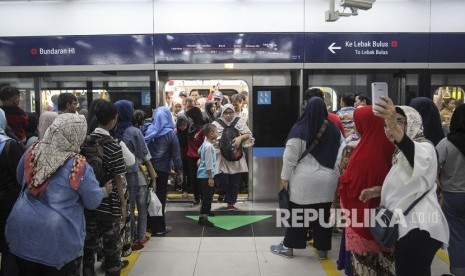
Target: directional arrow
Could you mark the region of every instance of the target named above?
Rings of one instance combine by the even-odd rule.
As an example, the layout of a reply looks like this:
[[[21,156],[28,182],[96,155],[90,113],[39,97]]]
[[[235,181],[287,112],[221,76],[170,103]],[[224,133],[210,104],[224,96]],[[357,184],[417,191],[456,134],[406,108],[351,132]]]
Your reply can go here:
[[[335,42],[333,42],[328,48],[332,53],[333,54],[337,53],[333,50],[338,49],[340,50],[342,48],[339,46],[335,46]]]

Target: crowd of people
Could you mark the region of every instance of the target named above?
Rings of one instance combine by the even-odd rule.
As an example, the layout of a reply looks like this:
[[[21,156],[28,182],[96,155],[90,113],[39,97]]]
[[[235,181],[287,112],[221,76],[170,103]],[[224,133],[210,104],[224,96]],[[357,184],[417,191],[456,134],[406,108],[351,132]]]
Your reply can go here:
[[[132,101],[120,100],[115,103],[101,99],[94,100],[89,107],[87,118],[77,114],[78,100],[73,94],[63,93],[57,97],[57,111],[44,111],[36,121],[19,107],[20,93],[18,88],[7,86],[0,89],[0,111],[0,231],[1,267],[3,275],[81,275],[95,275],[95,260],[100,261],[107,275],[118,275],[127,262],[121,260],[133,251],[142,249],[151,237],[145,235],[148,229],[152,236],[165,235],[173,229],[165,223],[165,209],[169,176],[175,175],[184,197],[190,189],[194,192],[193,206],[201,205],[198,224],[213,228],[211,206],[214,192],[219,194],[218,202],[225,202],[227,210],[234,212],[240,186],[249,170],[244,149],[252,147],[255,141],[248,126],[247,93],[234,94],[229,100],[218,90],[214,90],[206,97],[201,97],[197,91],[183,92],[154,111],[151,122],[146,122],[144,111],[135,110]],[[335,114],[328,112],[323,92],[316,87],[304,92],[305,110],[288,134],[283,159],[282,186],[290,195],[289,222],[295,221],[291,211],[316,212],[323,217],[303,227],[290,224],[281,243],[269,247],[273,253],[289,258],[294,256],[293,249],[306,248],[309,234],[320,259],[326,259],[332,244],[333,227],[328,227],[332,207],[349,210],[348,221],[366,221],[367,211],[381,205],[391,209],[405,210],[417,199],[421,198],[399,227],[399,236],[394,248],[386,248],[379,244],[365,224],[347,224],[342,230],[338,267],[348,275],[430,275],[430,267],[436,252],[440,247],[448,249],[451,273],[456,276],[465,276],[465,217],[465,177],[463,169],[465,162],[465,105],[458,105],[451,110],[450,122],[445,130],[440,110],[432,100],[422,97],[413,99],[408,106],[395,106],[390,97],[374,103],[365,95],[342,94],[340,103],[341,109]],[[148,193],[151,188],[161,202],[162,216],[147,215]]]
[[[103,99],[92,100],[86,117],[77,113],[79,102],[75,95],[63,92],[56,99],[56,111],[45,111],[38,119],[19,108],[20,92],[16,87],[4,86],[0,91],[0,160],[1,172],[0,225],[1,275],[82,275],[95,275],[95,259],[99,261],[106,275],[120,275],[120,270],[129,263],[122,259],[133,251],[142,249],[151,237],[146,235],[147,230],[154,236],[163,236],[173,229],[165,223],[165,208],[169,176],[174,174],[186,194],[189,188],[195,191],[194,206],[202,204],[198,223],[202,226],[214,227],[207,217],[212,215],[211,204],[215,190],[219,192],[228,210],[233,211],[243,176],[248,170],[245,153],[233,160],[221,157],[232,146],[239,148],[251,147],[254,142],[243,106],[247,99],[245,93],[233,96],[231,105],[219,91],[212,91],[210,100],[199,106],[194,106],[200,101],[194,90],[189,97],[183,95],[170,106],[162,106],[154,110],[151,122],[147,122],[143,111],[134,109],[134,104],[126,100],[120,100],[114,103]],[[154,191],[162,206],[161,216],[149,216],[147,209],[149,188]],[[229,139],[227,148],[221,148],[219,141]],[[231,130],[238,135],[230,138]]]
[[[337,268],[344,271],[346,275],[431,275],[431,265],[438,248],[448,249],[451,275],[465,275],[465,219],[464,215],[465,197],[465,186],[463,170],[465,163],[464,146],[465,136],[465,105],[461,104],[451,109],[449,125],[445,129],[440,110],[432,100],[422,97],[413,99],[408,106],[395,106],[390,98],[383,96],[379,102],[371,103],[371,99],[365,95],[344,94],[340,99],[341,109],[335,114],[328,113],[323,92],[316,87],[305,91],[306,109],[302,116],[294,125],[288,135],[283,158],[282,179],[282,189],[287,190],[290,196],[288,224],[284,238],[280,244],[270,246],[271,252],[287,258],[294,257],[293,249],[306,247],[309,235],[320,259],[327,259],[327,251],[331,249],[331,236],[335,229],[321,226],[330,220],[330,207],[340,208],[348,214],[343,227]],[[373,235],[370,224],[362,223],[374,219],[367,210],[373,210],[379,206],[401,212],[403,220],[398,223],[398,237],[394,247],[384,248]],[[299,209],[301,214],[318,213],[319,218],[310,220],[309,224],[305,225],[306,216],[293,217]]]

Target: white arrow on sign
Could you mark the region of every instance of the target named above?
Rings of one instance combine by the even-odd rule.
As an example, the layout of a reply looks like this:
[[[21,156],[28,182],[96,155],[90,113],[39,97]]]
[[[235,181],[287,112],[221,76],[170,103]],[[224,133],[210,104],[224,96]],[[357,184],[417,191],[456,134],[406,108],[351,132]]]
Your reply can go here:
[[[335,46],[335,42],[333,42],[328,48],[332,53],[333,54],[337,53],[333,50],[339,49],[340,51],[341,47],[339,46]]]

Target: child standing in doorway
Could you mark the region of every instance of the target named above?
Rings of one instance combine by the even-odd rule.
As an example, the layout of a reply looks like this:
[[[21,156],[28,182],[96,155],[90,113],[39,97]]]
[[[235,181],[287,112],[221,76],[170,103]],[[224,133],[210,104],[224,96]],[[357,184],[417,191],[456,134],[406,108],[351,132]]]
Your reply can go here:
[[[208,216],[211,210],[211,204],[213,199],[214,189],[214,182],[213,178],[216,170],[216,156],[215,149],[213,145],[214,141],[217,139],[218,135],[217,129],[215,125],[209,123],[204,126],[204,130],[205,140],[199,149],[200,158],[200,162],[197,173],[197,177],[201,188],[202,198],[202,202],[199,219],[198,223],[203,226],[212,227],[215,225],[208,220]]]

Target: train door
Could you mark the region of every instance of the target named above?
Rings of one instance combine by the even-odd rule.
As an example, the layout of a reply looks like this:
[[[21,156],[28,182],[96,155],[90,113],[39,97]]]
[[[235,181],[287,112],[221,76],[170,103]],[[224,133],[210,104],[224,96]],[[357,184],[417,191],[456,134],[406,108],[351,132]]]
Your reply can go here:
[[[371,97],[371,82],[386,82],[388,85],[388,94],[395,104],[401,105],[409,103],[411,99],[421,95],[421,88],[420,79],[424,76],[420,72],[399,70],[313,70],[308,72],[306,80],[308,82],[306,87],[320,87],[325,93],[325,100],[330,111],[335,111],[339,109],[339,100],[341,96],[347,93],[354,94],[364,94]]]
[[[262,71],[256,70],[226,71],[156,71],[157,85],[157,102],[161,105],[169,105],[183,92],[188,95],[193,91],[197,91],[198,96],[207,95],[213,90],[218,90],[229,96],[246,90],[248,97],[247,111],[248,115],[248,125],[252,132],[255,139],[254,149],[248,149],[246,153],[249,172],[242,184],[239,199],[262,200],[270,200],[276,198],[279,186],[282,157],[285,136],[297,118],[299,107],[300,71]],[[182,200],[181,191],[176,191],[175,185],[170,186],[169,198]]]
[[[431,75],[431,92],[425,97],[430,97],[436,104],[440,112],[442,126],[445,134],[449,133],[450,120],[454,111],[457,106],[465,102],[465,74],[454,72],[449,73],[433,72]]]

